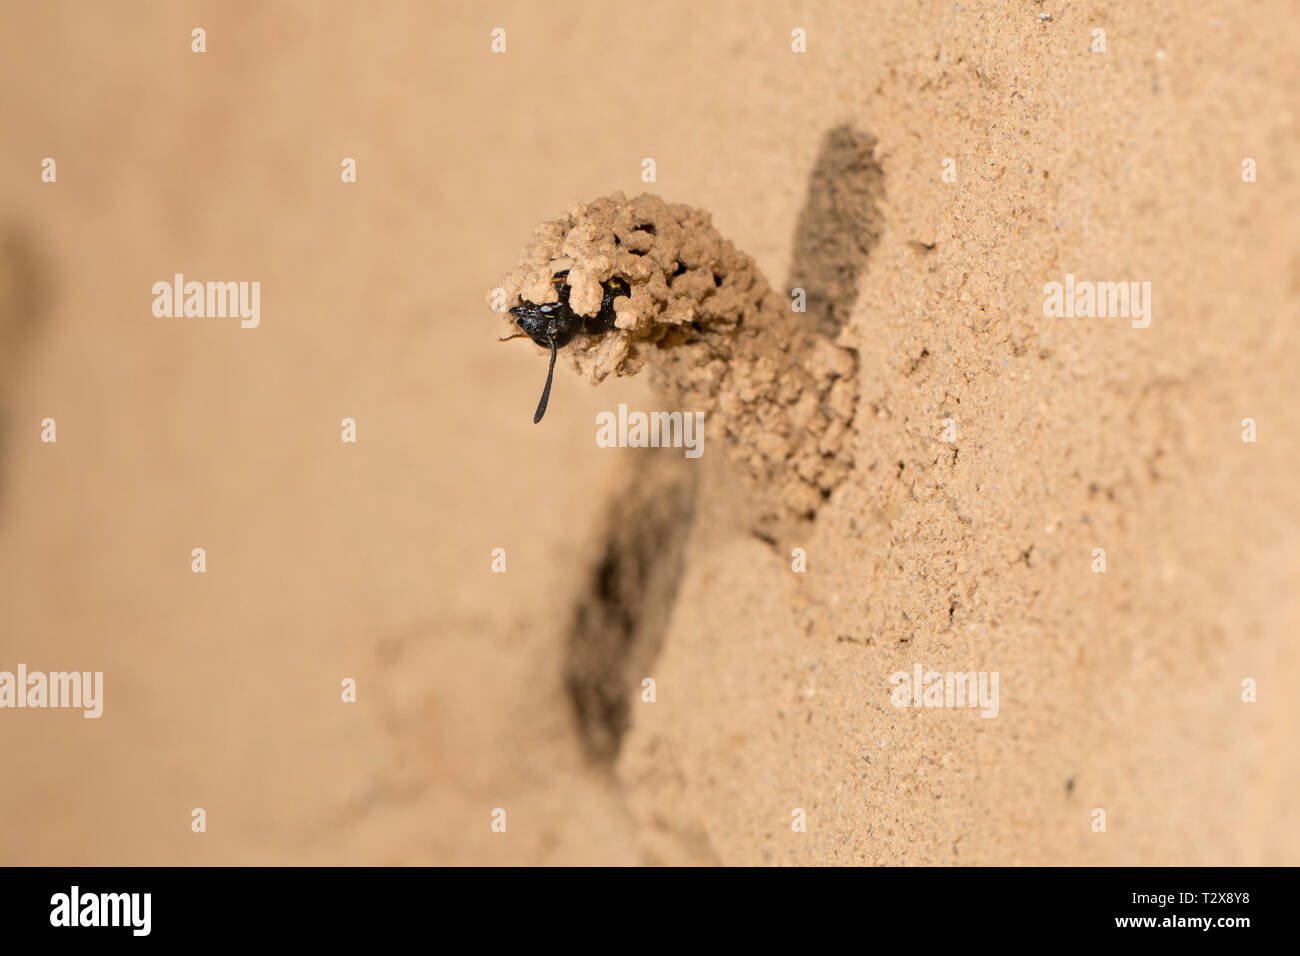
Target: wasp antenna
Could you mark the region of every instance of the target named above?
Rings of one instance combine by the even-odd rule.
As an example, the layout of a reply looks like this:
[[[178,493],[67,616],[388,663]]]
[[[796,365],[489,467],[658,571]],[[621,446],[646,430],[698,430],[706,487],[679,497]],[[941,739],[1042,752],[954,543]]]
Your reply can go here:
[[[546,382],[533,420],[534,424],[539,423],[544,415],[548,404],[557,352],[555,343],[553,338],[548,337],[547,341],[550,346],[551,354]]]

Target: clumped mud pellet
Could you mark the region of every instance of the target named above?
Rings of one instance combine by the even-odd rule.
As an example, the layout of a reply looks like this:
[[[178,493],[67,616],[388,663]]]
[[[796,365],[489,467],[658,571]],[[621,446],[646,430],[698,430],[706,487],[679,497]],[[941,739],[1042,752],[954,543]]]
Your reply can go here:
[[[849,429],[855,405],[854,354],[811,329],[791,307],[791,298],[773,290],[749,257],[716,232],[708,212],[645,195],[629,200],[617,194],[572,206],[564,218],[540,223],[514,270],[502,280],[508,307],[557,302],[554,276],[568,269],[569,307],[580,316],[595,316],[601,309],[611,279],[624,281],[631,292],[614,300],[614,328],[596,335],[577,335],[559,354],[593,385],[612,375],[632,375],[648,366],[665,410],[704,411],[709,438],[723,437],[728,453],[763,492],[763,499],[789,516],[809,517],[849,473]],[[520,330],[507,314],[511,335]]]

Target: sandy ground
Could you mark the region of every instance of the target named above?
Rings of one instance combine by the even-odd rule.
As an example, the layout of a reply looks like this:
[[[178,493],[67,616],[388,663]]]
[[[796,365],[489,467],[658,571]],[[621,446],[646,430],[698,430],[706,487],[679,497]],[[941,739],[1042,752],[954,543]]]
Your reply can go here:
[[[1300,623],[1300,445],[1289,417],[1300,354],[1300,175],[1295,108],[1300,11],[1288,2],[875,2],[851,4],[562,4],[122,3],[7,4],[0,39],[3,206],[0,236],[0,669],[104,671],[104,717],[64,710],[0,709],[0,863],[870,864],[1300,864],[1297,627]],[[654,704],[634,684],[598,740],[575,709],[574,681],[593,665],[574,620],[598,620],[601,554],[640,555],[637,453],[594,445],[597,411],[659,407],[646,375],[589,387],[563,367],[544,423],[530,423],[545,364],[532,346],[496,343],[502,324],[483,302],[542,220],[616,189],[696,206],[783,291],[810,265],[798,228],[834,129],[870,137],[883,186],[852,282],[835,287],[841,342],[857,353],[850,475],[796,534],[808,571],[752,532],[755,490],[714,445],[691,467],[687,496],[641,568],[618,564],[627,588],[672,569],[673,587],[648,588],[615,677],[654,677]],[[151,285],[180,272],[195,280],[259,280],[262,323],[153,316]],[[1043,286],[1068,274],[1096,281],[1150,281],[1153,322],[1043,316]],[[999,673],[999,713],[892,707],[890,674],[924,669]],[[357,183],[339,181],[343,157],[357,159]],[[490,51],[492,28],[506,28],[507,52]],[[339,440],[344,417],[357,420],[357,443]],[[57,160],[57,182],[41,182],[42,158]],[[508,572],[492,573],[492,549],[506,549]],[[206,29],[207,52],[191,52],[192,28]]]

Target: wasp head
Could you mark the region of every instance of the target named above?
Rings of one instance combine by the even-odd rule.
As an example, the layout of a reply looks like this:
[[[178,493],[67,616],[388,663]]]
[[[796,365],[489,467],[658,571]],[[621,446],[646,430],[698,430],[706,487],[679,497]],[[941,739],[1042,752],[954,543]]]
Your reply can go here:
[[[526,302],[508,309],[519,329],[536,344],[549,349],[551,353],[547,379],[533,422],[539,423],[546,410],[552,381],[557,349],[564,347],[579,333],[600,334],[613,328],[616,315],[613,306],[614,297],[630,295],[630,289],[623,279],[612,278],[602,285],[603,295],[601,309],[595,317],[585,317],[575,314],[569,306],[570,287],[567,281],[568,269],[554,274],[551,281],[558,297],[558,302],[539,304]]]

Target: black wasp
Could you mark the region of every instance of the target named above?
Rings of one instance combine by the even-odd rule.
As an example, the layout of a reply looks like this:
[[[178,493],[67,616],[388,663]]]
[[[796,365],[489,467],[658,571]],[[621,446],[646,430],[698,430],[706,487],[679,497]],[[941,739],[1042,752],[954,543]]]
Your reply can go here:
[[[546,410],[552,383],[557,350],[568,344],[576,334],[600,334],[614,329],[616,314],[613,303],[616,297],[630,295],[630,288],[624,280],[614,276],[602,284],[603,297],[599,313],[590,317],[575,314],[569,306],[570,287],[566,280],[569,273],[567,269],[554,274],[551,281],[558,295],[558,302],[536,305],[527,302],[508,310],[522,331],[501,339],[505,341],[525,336],[541,346],[549,347],[551,354],[546,383],[533,420],[535,424],[540,422]]]

